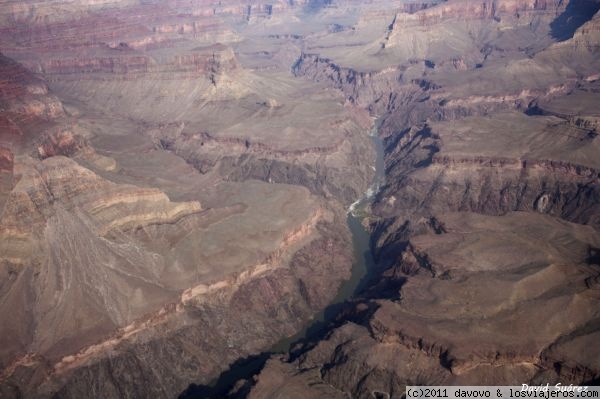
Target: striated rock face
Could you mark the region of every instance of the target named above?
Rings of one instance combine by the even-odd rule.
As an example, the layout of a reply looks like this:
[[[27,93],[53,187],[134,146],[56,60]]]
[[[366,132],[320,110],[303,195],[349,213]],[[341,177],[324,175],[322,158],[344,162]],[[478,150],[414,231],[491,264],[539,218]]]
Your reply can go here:
[[[467,0],[453,0],[421,12],[415,18],[407,17],[407,20],[418,20],[421,25],[426,25],[438,23],[439,21],[457,18],[480,19],[500,19],[503,17],[527,18],[529,14],[536,12],[542,11],[550,13],[555,17],[564,10],[566,5],[559,0],[490,0],[474,3]]]
[[[255,179],[276,183],[283,183],[300,185],[319,195],[337,198],[348,204],[361,195],[361,189],[367,186],[371,173],[359,174],[344,167],[345,162],[362,162],[372,151],[364,135],[364,128],[351,119],[344,121],[340,119],[330,120],[330,114],[314,115],[314,119],[306,123],[306,127],[298,128],[294,125],[293,114],[286,115],[285,105],[276,110],[265,111],[269,114],[278,112],[283,123],[290,122],[276,137],[267,137],[265,133],[249,134],[250,125],[244,133],[245,138],[227,133],[213,136],[209,133],[193,133],[169,132],[165,129],[159,131],[153,130],[149,132],[162,148],[180,156],[202,174],[208,174],[217,172],[232,181],[241,181]],[[318,137],[308,129],[313,126],[321,132],[328,131],[337,133]],[[307,107],[294,107],[293,113],[303,114],[308,111]],[[340,106],[333,109],[341,114],[349,115],[348,110]],[[327,102],[315,97],[314,101],[329,109]],[[257,126],[268,128],[269,119]],[[291,146],[288,138],[301,139]],[[316,159],[322,164],[317,168],[313,167]]]
[[[72,207],[76,207],[89,214],[97,224],[99,233],[103,235],[116,228],[140,227],[147,223],[166,223],[184,215],[201,211],[199,203],[191,203],[184,206],[170,205],[167,196],[157,190],[131,187],[123,187],[104,181],[92,172],[63,157],[52,157],[34,167],[27,165],[20,165],[14,172],[20,179],[11,193],[12,198],[5,207],[3,218],[3,224],[8,230],[21,232],[37,230],[35,224],[47,222],[51,214],[50,206],[55,202],[59,202],[68,210]],[[98,194],[102,193],[102,197],[94,197],[94,193]],[[133,202],[136,206],[128,207]],[[157,211],[149,211],[154,207]],[[138,200],[141,204],[135,204]]]
[[[326,304],[331,283],[347,273],[348,237],[332,226],[333,213],[323,211],[306,190],[251,183],[238,189],[247,196],[245,204],[235,203],[204,211],[198,202],[173,203],[159,190],[109,182],[68,158],[56,155],[42,161],[20,158],[14,170],[18,180],[5,205],[0,229],[2,250],[3,296],[2,314],[34,305],[32,312],[18,311],[19,317],[2,326],[1,335],[9,338],[2,350],[3,392],[19,391],[27,395],[37,394],[76,397],[88,392],[127,392],[131,395],[152,394],[163,396],[182,390],[200,375],[215,375],[225,363],[261,349],[284,334],[292,334],[308,316]],[[123,379],[118,367],[129,368],[138,363],[140,376],[154,374],[156,364],[162,364],[161,384],[153,384],[144,392],[136,381]],[[113,376],[99,379],[100,370],[115,370]],[[272,224],[267,215],[280,215]],[[182,357],[184,347],[195,348]],[[320,276],[318,285],[310,283],[315,276]]]
[[[0,172],[7,172],[12,173],[14,161],[14,156],[10,150],[5,148],[0,147]]]
[[[261,58],[238,48],[240,24],[251,27],[303,9],[303,2],[262,4],[198,2],[30,2],[0,6],[1,46],[11,58],[2,58],[0,99],[7,126],[15,129],[0,131],[0,335],[0,396],[55,397],[173,397],[193,383],[209,383],[233,361],[268,349],[275,342],[298,331],[336,295],[336,287],[348,276],[352,261],[351,239],[346,223],[345,207],[365,191],[374,173],[369,166],[374,157],[366,132],[373,122],[367,113],[343,102],[343,97],[326,86],[299,80],[289,74],[289,66],[264,66]],[[290,37],[274,35],[268,46],[285,47]],[[256,69],[246,66],[255,56],[259,64]]]
[[[92,7],[81,15],[73,11],[70,20],[32,20],[23,26],[31,33],[16,32],[5,39],[11,55],[29,68],[42,74],[47,78],[53,91],[72,101],[78,108],[139,123],[138,129],[151,137],[155,145],[182,158],[202,174],[217,173],[231,181],[255,179],[276,183],[301,184],[316,194],[339,199],[346,204],[354,202],[369,184],[372,173],[366,168],[356,171],[345,168],[350,163],[367,164],[373,155],[368,138],[363,134],[373,122],[365,112],[340,104],[339,95],[319,85],[309,85],[290,78],[287,63],[284,69],[244,69],[245,51],[235,35],[227,36],[231,20],[250,24],[257,14],[276,19],[291,12],[303,13],[304,2],[252,3],[218,5],[213,2],[185,2],[174,1],[140,6],[121,2],[98,9]],[[277,42],[296,40],[289,36],[261,32],[280,49],[286,46]],[[307,102],[298,102],[299,97],[305,97]],[[20,37],[29,37],[24,44]],[[224,32],[212,32],[213,27]]]
[[[492,63],[484,68],[485,61],[477,67],[453,68],[450,75],[439,57],[444,51],[433,48],[435,60],[409,60],[403,65],[382,70],[364,71],[338,64],[334,60],[311,54],[304,54],[293,67],[296,74],[320,81],[327,81],[344,92],[349,100],[383,116],[381,134],[386,137],[388,183],[379,195],[374,211],[386,219],[401,213],[394,223],[388,219],[382,226],[392,223],[391,231],[404,225],[407,218],[414,222],[432,212],[468,210],[490,214],[500,214],[512,210],[531,210],[550,213],[574,221],[597,225],[598,167],[592,154],[597,150],[594,113],[586,108],[596,100],[593,90],[595,78],[589,78],[590,55],[597,51],[584,44],[593,41],[597,16],[577,30],[572,39],[554,44],[536,54],[533,63],[517,59],[507,61],[524,76],[535,76],[547,86],[523,82],[519,88],[502,77],[504,73]],[[410,19],[430,15],[441,15],[428,31],[417,34],[416,43],[424,37],[428,46],[435,42],[429,35],[446,28],[446,23],[456,17],[449,11],[477,6],[467,2],[449,2],[400,20],[396,17],[389,29],[408,29],[411,25]],[[519,2],[496,3],[498,16],[528,9],[543,19],[562,9],[565,5]],[[539,69],[542,63],[556,64],[582,71],[585,80],[580,83],[559,78]],[[479,79],[497,81],[482,88],[476,83]],[[526,111],[530,116],[505,112],[508,110]],[[552,115],[560,119],[544,119],[533,114]],[[560,104],[561,110],[552,112],[550,104]],[[531,111],[532,104],[537,104],[537,111]],[[549,104],[544,112],[541,104]],[[501,48],[496,51],[513,51]],[[555,56],[563,51],[563,57]],[[452,61],[456,66],[460,59]]]
[[[496,1],[492,2],[451,1],[411,13],[380,13],[377,18],[389,21],[377,36],[366,17],[349,33],[336,33],[340,44],[320,47],[314,42],[292,69],[297,75],[330,84],[343,92],[349,101],[380,117],[379,134],[384,143],[386,180],[367,211],[377,265],[370,283],[319,336],[310,338],[285,358],[272,357],[260,373],[246,383],[252,397],[314,396],[371,398],[375,397],[402,398],[406,385],[507,385],[524,383],[589,383],[599,378],[598,351],[582,349],[598,336],[597,256],[600,204],[597,128],[598,77],[597,7],[573,2]],[[568,37],[561,37],[555,28],[567,19],[581,21]]]
[[[575,383],[597,379],[599,372],[595,354],[566,352],[566,347],[574,348],[597,337],[597,331],[590,328],[598,318],[597,307],[599,298],[591,280],[598,274],[598,265],[588,261],[589,250],[597,246],[597,233],[593,228],[564,222],[547,216],[525,213],[511,213],[500,218],[470,213],[447,214],[438,220],[444,231],[414,236],[394,266],[386,270],[369,292],[375,299],[358,302],[349,321],[334,329],[314,347],[301,355],[291,366],[297,368],[294,378],[308,385],[328,384],[338,390],[331,397],[345,393],[355,397],[371,397],[375,391],[395,399],[401,397],[406,384],[514,384],[520,381],[561,381]],[[258,377],[255,393],[265,392],[265,385],[287,392],[287,388],[276,384],[286,373],[284,366],[269,363]]]
[[[223,46],[215,45],[200,49],[185,55],[176,55],[162,64],[157,61],[132,49],[117,50],[117,54],[111,49],[102,49],[89,57],[82,55],[77,58],[70,58],[46,59],[40,62],[39,66],[29,64],[32,69],[39,68],[40,72],[49,75],[59,75],[64,79],[82,78],[78,75],[94,77],[95,73],[101,76],[107,74],[119,79],[134,79],[138,76],[150,73],[158,75],[165,79],[182,78],[174,74],[181,74],[188,78],[209,77],[213,85],[217,75],[225,71],[232,72],[236,67],[236,61],[233,53],[230,49]]]
[[[2,355],[4,363],[19,352],[32,350],[41,355],[48,353],[63,353],[84,342],[93,341],[113,327],[143,314],[148,305],[126,301],[137,289],[126,284],[128,278],[137,279],[141,287],[137,297],[151,299],[159,285],[155,280],[161,264],[149,254],[136,253],[134,248],[123,247],[100,238],[117,230],[136,228],[152,224],[172,223],[184,217],[200,212],[199,203],[172,204],[164,194],[157,190],[123,187],[104,181],[92,172],[63,157],[52,157],[40,163],[29,161],[17,163],[14,172],[18,179],[5,205],[0,227],[3,269],[16,277],[5,281],[3,315],[16,307],[27,307],[27,295],[33,295],[39,305],[28,315],[26,311],[10,325],[5,325],[2,336],[12,336],[15,341],[7,342]],[[102,268],[93,267],[96,262],[106,265]],[[34,335],[28,330],[35,329],[40,332]],[[145,268],[138,267],[138,262],[144,262]],[[89,266],[82,269],[80,262]],[[163,298],[170,296],[164,291]],[[125,277],[115,278],[122,273]]]
[[[22,138],[30,132],[32,125],[38,125],[64,116],[64,109],[59,99],[48,93],[48,88],[44,81],[36,77],[32,73],[16,62],[0,54],[0,105],[2,112],[0,116],[0,127],[2,131],[0,142],[10,142]]]
[[[381,215],[402,214],[401,218],[415,220],[432,212],[459,211],[473,211],[488,214],[500,214],[513,210],[535,211],[552,214],[570,220],[598,227],[598,166],[592,154],[597,151],[595,139],[585,131],[570,127],[567,121],[538,116],[530,117],[516,113],[502,113],[488,118],[468,118],[456,121],[435,123],[430,126],[408,130],[398,137],[398,141],[389,147],[391,156],[399,161],[388,164],[388,174],[396,181],[402,181],[402,186],[390,184],[382,190],[377,208]],[[502,138],[491,139],[499,131],[503,132]]]
[[[318,1],[29,1],[0,4],[0,129],[0,397],[174,397],[191,384],[207,384],[228,367],[296,333],[335,296],[340,281],[349,277],[352,249],[345,211],[370,185],[375,154],[367,134],[375,126],[384,146],[385,181],[364,211],[377,264],[371,280],[320,335],[298,345],[288,357],[273,356],[258,374],[236,384],[237,394],[253,397],[402,397],[405,384],[508,384],[558,382],[579,384],[600,378],[596,343],[598,336],[598,231],[600,227],[600,165],[598,161],[598,2],[546,0]]]
[[[259,2],[236,1],[224,3],[209,1],[186,1],[176,0],[161,2],[141,2],[127,0],[109,1],[46,1],[28,0],[24,2],[7,4],[0,12],[0,17],[5,33],[19,37],[22,43],[32,43],[43,40],[53,40],[59,35],[73,40],[76,34],[84,35],[77,39],[84,43],[86,38],[94,38],[88,44],[107,38],[117,38],[129,33],[139,33],[149,30],[159,34],[172,32],[177,34],[192,33],[196,36],[221,39],[235,36],[230,28],[223,24],[220,18],[233,16],[239,21],[261,18],[268,18],[291,9],[303,7],[306,2],[301,0],[292,2],[287,1]],[[84,29],[86,25],[94,27],[93,31]],[[51,37],[44,38],[44,33],[52,33]],[[172,18],[179,14],[181,18]]]
[[[184,389],[198,374],[211,375],[222,368],[222,364],[232,362],[245,353],[258,351],[276,340],[284,325],[286,333],[292,333],[298,326],[298,319],[311,315],[316,304],[308,301],[302,287],[309,286],[315,272],[321,277],[326,289],[331,273],[344,272],[344,263],[350,260],[336,249],[332,258],[330,250],[337,247],[335,241],[319,240],[302,250],[292,261],[289,268],[258,271],[252,276],[241,278],[231,286],[215,287],[211,293],[185,303],[185,323],[178,322],[177,332],[157,340],[145,340],[142,335],[134,340],[135,344],[109,357],[64,374],[69,381],[57,394],[63,397],[78,397],[85,392],[124,392],[133,396],[171,396],[171,392]],[[148,378],[157,368],[163,370],[157,378],[153,376],[151,383],[140,386],[137,380],[122,379],[122,374],[125,370],[139,378]],[[326,266],[327,274],[314,267],[315,261]],[[173,329],[172,325],[166,324],[156,329]],[[312,293],[320,297],[323,293],[320,288]],[[202,327],[194,328],[189,326],[190,322]]]

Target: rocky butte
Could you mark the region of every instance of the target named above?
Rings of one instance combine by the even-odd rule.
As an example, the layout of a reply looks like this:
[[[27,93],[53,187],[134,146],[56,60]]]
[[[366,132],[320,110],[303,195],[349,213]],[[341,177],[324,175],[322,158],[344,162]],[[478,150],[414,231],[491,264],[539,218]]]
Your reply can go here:
[[[255,1],[25,0],[0,3],[0,398],[154,398],[401,398],[406,385],[486,385],[597,384],[600,380],[600,111],[600,6],[599,0],[333,0]],[[368,232],[373,263],[355,292],[283,353],[271,353],[276,342],[296,335],[330,304],[361,261],[356,233],[347,222],[349,206],[362,198],[353,209]],[[261,359],[251,370],[243,367],[245,359]]]

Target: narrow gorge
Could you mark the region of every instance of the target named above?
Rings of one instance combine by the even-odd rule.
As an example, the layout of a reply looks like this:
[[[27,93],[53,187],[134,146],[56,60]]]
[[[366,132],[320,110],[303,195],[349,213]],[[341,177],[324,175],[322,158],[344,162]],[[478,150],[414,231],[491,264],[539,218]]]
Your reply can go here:
[[[595,348],[600,332],[600,174],[598,133],[600,80],[600,2],[596,0],[409,0],[247,1],[29,0],[0,4],[0,339],[0,397],[105,398],[402,398],[406,385],[445,385],[596,384],[600,378],[600,354]]]

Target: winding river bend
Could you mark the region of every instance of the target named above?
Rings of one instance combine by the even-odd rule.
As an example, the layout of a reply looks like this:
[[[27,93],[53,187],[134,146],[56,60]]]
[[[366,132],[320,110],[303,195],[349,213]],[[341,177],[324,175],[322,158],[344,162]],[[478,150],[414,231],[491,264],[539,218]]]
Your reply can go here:
[[[362,197],[350,206],[348,210],[347,223],[352,234],[354,257],[350,278],[343,282],[331,304],[313,317],[303,329],[293,336],[282,339],[265,352],[236,361],[229,369],[222,373],[220,377],[207,385],[197,385],[193,384],[179,396],[180,399],[199,398],[215,398],[224,397],[237,381],[249,378],[259,372],[271,355],[279,353],[291,353],[296,344],[306,342],[322,333],[324,329],[340,310],[344,302],[363,289],[370,276],[369,272],[374,269],[374,262],[370,246],[370,235],[362,223],[365,209],[370,203],[385,181],[384,158],[384,149],[382,141],[377,134],[378,129],[377,124],[370,135],[376,153],[375,172],[372,184]]]
[[[364,209],[368,205],[385,181],[384,158],[384,150],[383,143],[377,132],[377,124],[370,135],[376,153],[375,172],[372,184],[362,197],[349,207],[347,221],[350,230],[352,234],[354,258],[350,279],[344,281],[338,290],[337,294],[328,307],[314,316],[306,327],[292,337],[282,339],[270,349],[270,353],[288,353],[296,342],[309,339],[320,332],[324,327],[337,313],[345,301],[361,290],[368,281],[369,271],[373,270],[374,262],[370,246],[370,235],[362,224]]]

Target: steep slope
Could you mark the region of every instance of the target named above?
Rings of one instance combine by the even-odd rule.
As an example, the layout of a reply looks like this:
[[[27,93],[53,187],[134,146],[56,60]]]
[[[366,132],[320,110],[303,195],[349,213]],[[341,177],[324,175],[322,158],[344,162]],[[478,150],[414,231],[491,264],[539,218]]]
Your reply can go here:
[[[589,261],[590,248],[598,248],[598,234],[591,227],[574,225],[545,216],[527,213],[511,213],[500,217],[484,216],[471,213],[443,214],[438,220],[445,232],[413,236],[398,262],[385,271],[368,293],[374,299],[357,301],[354,312],[345,316],[345,320],[289,366],[278,365],[272,361],[257,378],[257,384],[250,397],[259,397],[268,387],[275,397],[284,397],[300,389],[280,382],[287,373],[307,385],[306,392],[311,392],[319,384],[327,384],[337,389],[337,393],[325,397],[342,397],[342,392],[355,397],[372,397],[377,394],[400,399],[406,385],[425,384],[457,385],[492,384],[510,385],[522,381],[540,382],[545,381],[577,384],[597,378],[599,372],[596,354],[589,351],[568,352],[557,348],[581,348],[582,342],[591,342],[598,334],[598,292],[597,287],[598,265]]]
[[[346,305],[331,326],[295,348],[288,358],[273,356],[257,376],[240,382],[235,393],[252,397],[401,397],[405,384],[512,384],[557,381],[577,384],[599,378],[598,352],[587,348],[598,336],[599,215],[598,102],[598,1],[583,8],[578,1],[493,0],[476,2],[462,0],[409,2],[373,1],[246,2],[178,1],[53,1],[10,2],[0,6],[0,44],[6,56],[0,58],[0,166],[0,333],[0,392],[6,397],[174,397],[191,383],[207,384],[230,364],[266,350],[281,338],[292,335],[331,300],[353,261],[345,211],[367,188],[373,176],[374,153],[367,135],[378,118],[378,133],[384,144],[386,182],[364,211],[378,265],[364,291]]]
[[[581,384],[598,379],[597,350],[582,348],[598,336],[597,256],[600,203],[597,125],[598,15],[587,15],[571,37],[558,39],[551,29],[578,5],[564,2],[482,2],[450,1],[412,14],[386,15],[391,25],[378,27],[384,38],[369,43],[318,49],[312,54],[305,53],[295,66],[295,74],[330,84],[343,91],[349,100],[378,116],[385,149],[386,183],[376,195],[368,215],[377,265],[368,287],[344,308],[335,321],[318,336],[305,340],[286,358],[272,358],[255,378],[245,381],[252,397],[288,397],[313,396],[327,387],[322,397],[401,398],[406,384],[504,385],[555,382]],[[357,31],[375,31],[375,27],[364,19],[352,33],[334,35],[358,36]]]
[[[100,396],[172,397],[193,382],[207,383],[234,360],[264,350],[283,337],[293,335],[335,295],[335,289],[349,273],[352,255],[344,207],[365,190],[372,173],[368,165],[374,156],[365,133],[373,121],[365,114],[344,103],[338,94],[322,86],[297,83],[287,69],[260,74],[241,65],[231,44],[238,39],[230,24],[275,18],[278,13],[302,11],[302,5],[221,5],[215,14],[213,2],[142,4],[135,2],[90,3],[57,1],[2,5],[2,48],[19,62],[2,57],[2,117],[11,128],[0,133],[0,274],[0,335],[5,343],[0,354],[0,390],[3,396],[65,397]],[[311,98],[313,105],[297,101],[303,97]]]

